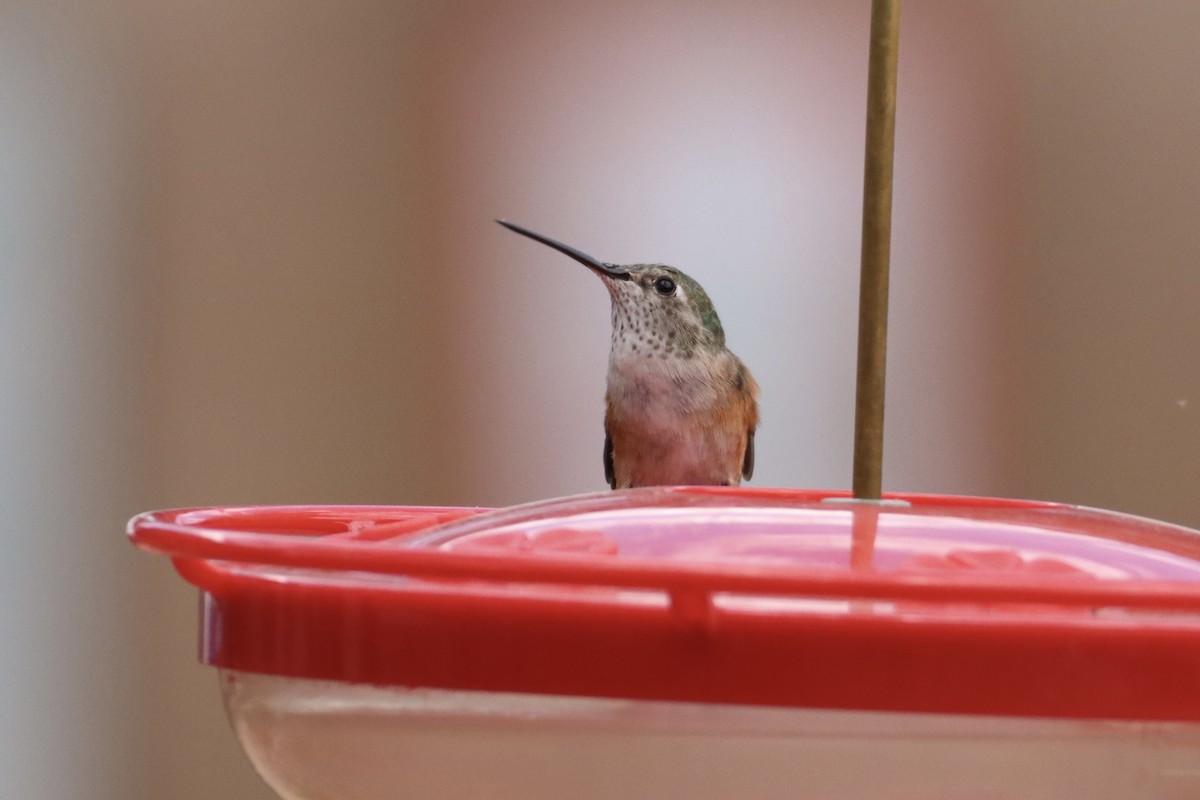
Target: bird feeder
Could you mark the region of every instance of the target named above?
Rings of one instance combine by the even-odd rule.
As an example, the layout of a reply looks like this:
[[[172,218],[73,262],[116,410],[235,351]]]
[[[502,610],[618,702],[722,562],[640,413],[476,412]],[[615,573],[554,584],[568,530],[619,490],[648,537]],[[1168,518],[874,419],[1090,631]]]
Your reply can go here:
[[[238,507],[151,512],[132,519],[128,533],[137,547],[165,555],[202,596],[201,661],[216,669],[235,733],[262,777],[286,800],[628,799],[855,800],[1086,798],[1090,800],[1200,797],[1200,532],[1126,515],[1052,503],[881,492],[880,477],[897,2],[873,3],[854,493],[718,487],[654,487],[559,499],[499,510],[409,507]]]

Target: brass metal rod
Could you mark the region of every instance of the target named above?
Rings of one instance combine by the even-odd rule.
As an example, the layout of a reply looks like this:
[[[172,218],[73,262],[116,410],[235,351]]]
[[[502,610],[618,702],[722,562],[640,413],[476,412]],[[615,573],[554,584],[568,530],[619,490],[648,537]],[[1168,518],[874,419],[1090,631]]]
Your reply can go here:
[[[853,479],[853,494],[856,499],[877,500],[881,498],[887,323],[897,63],[899,31],[899,0],[872,0],[869,63],[860,290]]]

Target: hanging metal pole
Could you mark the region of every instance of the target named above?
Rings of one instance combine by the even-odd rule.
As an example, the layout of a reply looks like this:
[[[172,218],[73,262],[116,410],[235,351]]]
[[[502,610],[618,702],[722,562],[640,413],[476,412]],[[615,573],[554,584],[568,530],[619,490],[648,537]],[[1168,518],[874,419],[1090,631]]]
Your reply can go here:
[[[881,498],[886,347],[897,63],[899,27],[899,0],[872,0],[869,65],[860,292],[853,481],[853,494],[856,499],[877,500]]]

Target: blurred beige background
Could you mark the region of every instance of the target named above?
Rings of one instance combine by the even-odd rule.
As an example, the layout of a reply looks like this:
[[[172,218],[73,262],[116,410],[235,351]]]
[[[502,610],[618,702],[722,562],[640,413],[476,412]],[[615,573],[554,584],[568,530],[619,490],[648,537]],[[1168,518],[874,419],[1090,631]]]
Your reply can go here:
[[[605,292],[587,271],[492,224],[505,215],[612,261],[660,260],[688,268],[715,296],[732,346],[754,370],[765,392],[755,485],[848,486],[868,4],[842,0],[450,3],[391,0],[184,2],[9,0],[0,4],[0,494],[7,521],[0,572],[0,796],[7,798],[269,798],[224,723],[214,674],[195,663],[195,596],[162,559],[134,552],[120,532],[136,511],[182,505],[297,502],[502,504],[601,488],[600,425],[608,315]],[[1200,525],[1200,269],[1200,91],[1200,5],[1184,0],[906,0],[902,30],[886,484],[893,489],[1051,498]]]

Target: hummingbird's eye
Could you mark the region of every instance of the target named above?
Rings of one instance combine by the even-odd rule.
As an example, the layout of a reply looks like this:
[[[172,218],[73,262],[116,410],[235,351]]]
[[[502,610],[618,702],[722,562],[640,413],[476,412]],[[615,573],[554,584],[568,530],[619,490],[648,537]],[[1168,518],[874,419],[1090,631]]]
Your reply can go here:
[[[669,296],[675,293],[676,287],[675,282],[670,278],[664,276],[655,281],[654,285],[657,292],[664,296]]]

